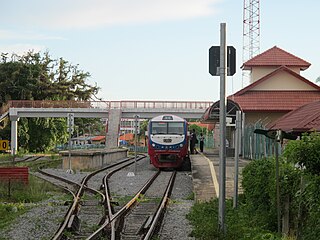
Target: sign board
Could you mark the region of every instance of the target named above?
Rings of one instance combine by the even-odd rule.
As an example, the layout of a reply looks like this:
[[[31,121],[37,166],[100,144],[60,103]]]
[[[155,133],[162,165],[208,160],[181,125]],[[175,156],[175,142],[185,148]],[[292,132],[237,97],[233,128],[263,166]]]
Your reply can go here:
[[[136,130],[138,135],[139,133],[140,135],[140,118],[139,120],[140,116],[138,115],[134,115],[135,120],[133,124],[133,126]]]
[[[0,150],[9,150],[9,140],[0,140]]]
[[[219,72],[220,62],[220,46],[212,46],[209,50],[209,73],[214,76],[220,76],[220,70]],[[236,70],[236,49],[232,46],[227,46],[227,54],[226,52],[227,58],[227,74],[228,76],[232,76],[235,74]]]
[[[69,130],[72,134],[74,130],[74,113],[68,113],[67,117],[68,115],[67,125],[68,123],[68,132]]]

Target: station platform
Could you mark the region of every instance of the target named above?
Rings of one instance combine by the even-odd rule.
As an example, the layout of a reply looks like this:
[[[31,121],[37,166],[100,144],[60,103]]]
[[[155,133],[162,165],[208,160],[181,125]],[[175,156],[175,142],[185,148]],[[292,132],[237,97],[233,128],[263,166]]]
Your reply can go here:
[[[204,202],[209,201],[213,198],[217,198],[219,195],[219,156],[217,150],[208,150],[201,153],[190,155],[192,175],[193,181],[193,191],[195,195],[195,200],[197,201]],[[226,157],[226,198],[233,198],[234,188],[234,157]],[[239,158],[239,174],[238,189],[238,193],[242,193],[241,182],[241,172],[243,167],[251,161]]]

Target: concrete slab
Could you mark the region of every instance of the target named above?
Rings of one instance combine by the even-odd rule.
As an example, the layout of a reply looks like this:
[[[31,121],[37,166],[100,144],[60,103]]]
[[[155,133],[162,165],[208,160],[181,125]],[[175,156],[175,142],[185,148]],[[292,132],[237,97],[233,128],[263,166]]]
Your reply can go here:
[[[219,156],[216,152],[210,152],[200,153],[198,154],[190,155],[190,158],[192,166],[193,189],[195,196],[195,201],[209,201],[210,199],[218,197],[219,193]],[[227,157],[226,162],[226,198],[233,198],[234,188],[234,174],[235,176],[234,167],[234,157]],[[242,194],[241,181],[241,173],[244,166],[251,161],[239,159],[239,175],[238,192]]]

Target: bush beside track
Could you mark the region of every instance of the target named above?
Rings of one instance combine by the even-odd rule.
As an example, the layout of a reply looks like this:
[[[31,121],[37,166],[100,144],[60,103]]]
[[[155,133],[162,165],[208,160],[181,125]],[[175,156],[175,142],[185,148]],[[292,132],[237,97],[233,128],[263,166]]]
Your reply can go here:
[[[192,234],[196,239],[239,240],[255,240],[266,239],[275,240],[279,239],[302,240],[319,240],[320,229],[320,134],[316,133],[311,134],[303,136],[302,140],[290,141],[287,145],[282,156],[279,159],[281,211],[283,214],[286,200],[289,204],[289,235],[283,237],[277,233],[276,183],[275,172],[275,159],[271,158],[259,160],[254,160],[243,169],[242,176],[243,176],[242,185],[244,193],[239,198],[239,204],[237,209],[233,209],[231,200],[227,200],[226,205],[226,234],[222,235],[218,229],[218,200],[216,199],[206,203],[195,203],[187,217],[191,222],[194,228]],[[306,168],[298,168],[297,163],[304,166],[309,166]]]
[[[49,183],[29,174],[29,182],[27,186],[21,183],[11,183],[11,189],[10,187],[11,196],[8,195],[8,182],[0,182],[0,214],[1,218],[0,225],[0,229],[3,229],[9,225],[19,216],[27,211],[35,204],[41,201],[51,198],[52,196],[59,195],[63,196],[62,191],[58,188]],[[61,159],[56,159],[56,157],[50,157],[50,160],[45,162],[44,161],[26,162],[17,163],[16,166],[28,166],[31,171],[36,171],[37,167],[43,165],[53,167],[61,165]],[[12,159],[7,156],[0,156],[1,160],[9,161],[7,165],[12,165]]]

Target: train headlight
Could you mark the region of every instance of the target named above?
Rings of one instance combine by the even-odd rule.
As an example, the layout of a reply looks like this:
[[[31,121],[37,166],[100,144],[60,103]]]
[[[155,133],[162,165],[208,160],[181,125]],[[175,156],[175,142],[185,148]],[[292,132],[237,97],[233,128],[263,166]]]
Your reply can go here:
[[[183,146],[183,144],[178,145],[182,148]]]
[[[152,147],[155,147],[156,146],[153,142],[152,145]]]

